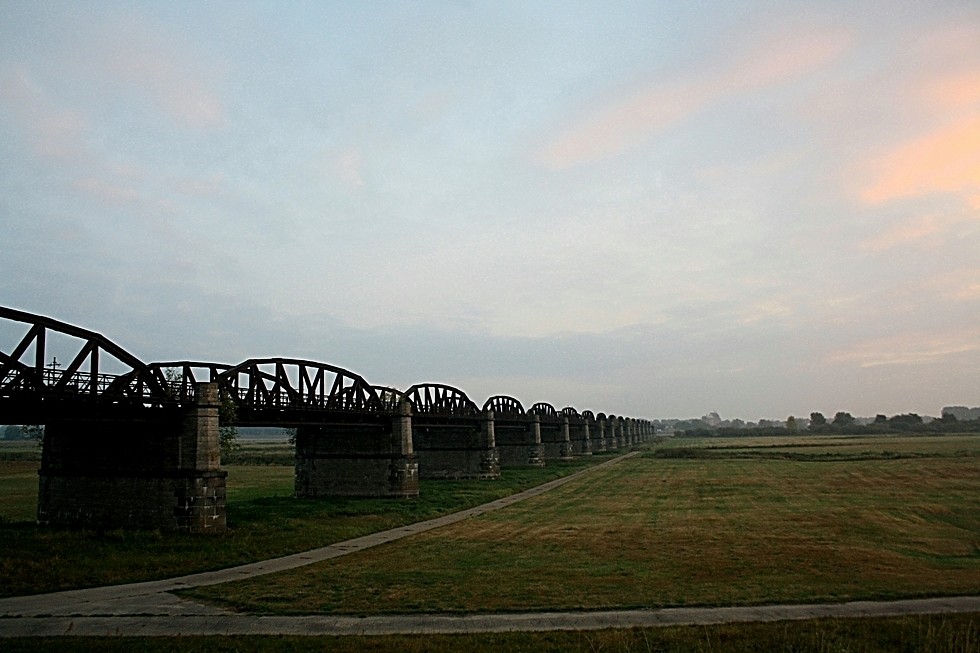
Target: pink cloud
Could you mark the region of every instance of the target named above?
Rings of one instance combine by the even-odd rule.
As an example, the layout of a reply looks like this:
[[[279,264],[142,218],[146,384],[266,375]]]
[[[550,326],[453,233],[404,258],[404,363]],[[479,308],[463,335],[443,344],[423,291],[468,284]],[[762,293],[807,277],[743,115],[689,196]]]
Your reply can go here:
[[[895,133],[902,135],[879,148],[858,164],[860,169],[858,196],[864,204],[875,205],[938,194],[958,197],[967,208],[980,209],[980,25],[959,23],[946,24],[909,36],[910,48],[897,60],[887,84],[875,90],[875,97],[882,98],[883,105],[878,110],[894,114],[896,125]]]
[[[73,160],[83,155],[85,151],[84,137],[86,129],[86,123],[77,112],[56,106],[25,69],[8,69],[0,72],[0,100],[7,109],[8,115],[14,117],[28,135],[36,153],[41,157],[65,161]]]
[[[842,55],[851,43],[850,33],[841,30],[829,29],[818,31],[791,31],[765,39],[751,41],[751,46],[738,48],[733,60],[723,53],[695,68],[666,81],[638,85],[603,100],[560,129],[555,137],[535,154],[536,162],[549,169],[563,169],[582,163],[611,157],[649,140],[665,129],[715,105],[735,96],[790,82],[822,68]]]
[[[211,87],[208,80],[213,76],[215,66],[212,62],[200,56],[195,57],[193,44],[186,43],[178,36],[168,35],[161,26],[148,23],[144,18],[137,16],[122,16],[104,26],[103,41],[99,46],[101,64],[118,78],[147,94],[163,112],[182,124],[195,129],[208,129],[221,126],[224,120],[224,108],[219,96]]]
[[[940,127],[930,132],[894,146],[870,165],[878,171],[875,181],[861,192],[861,197],[866,203],[875,204],[940,192],[950,192],[962,194],[966,203],[972,203],[980,192],[980,116],[971,116]]]
[[[950,224],[960,220],[934,215],[925,215],[901,222],[883,230],[861,243],[861,248],[874,252],[885,251],[901,245],[913,245],[920,247],[926,242],[928,237],[943,233]]]
[[[976,327],[940,332],[911,331],[858,343],[849,348],[836,352],[828,358],[833,362],[853,363],[863,368],[885,365],[897,365],[922,364],[938,362],[950,356],[980,351],[980,330]]]
[[[154,98],[162,110],[189,127],[203,129],[220,126],[224,118],[223,107],[217,95],[213,92],[189,70],[160,52],[128,52],[113,59],[112,68],[121,78],[140,86]]]

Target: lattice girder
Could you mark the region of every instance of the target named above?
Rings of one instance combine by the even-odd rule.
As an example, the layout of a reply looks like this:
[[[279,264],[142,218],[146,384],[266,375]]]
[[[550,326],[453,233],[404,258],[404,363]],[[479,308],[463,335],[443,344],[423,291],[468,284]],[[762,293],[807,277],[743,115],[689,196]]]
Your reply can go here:
[[[514,397],[503,395],[497,395],[489,398],[485,403],[483,407],[483,411],[492,411],[495,416],[501,416],[520,417],[524,416],[526,412],[521,403]]]
[[[186,361],[173,361],[169,362],[155,362],[147,365],[154,375],[173,397],[183,402],[193,400],[196,384],[204,382],[217,382],[217,378],[224,372],[231,369],[230,365],[221,363]]]
[[[411,403],[415,414],[443,415],[452,416],[468,416],[480,414],[480,409],[467,396],[463,391],[448,385],[431,383],[415,384],[405,392],[405,396]]]
[[[537,415],[543,420],[558,421],[560,420],[560,416],[557,410],[551,404],[544,402],[537,402],[529,409],[528,414]]]
[[[12,392],[29,393],[35,398],[51,397],[155,404],[170,401],[169,395],[143,362],[122,348],[98,333],[49,318],[5,307],[0,307],[0,319],[30,325],[26,333],[10,351],[0,351],[0,393],[5,395]],[[61,369],[46,365],[48,334],[67,335],[72,346],[78,341],[77,347],[70,361]],[[117,367],[125,370],[120,374],[102,373],[104,357],[110,357]],[[33,355],[27,354],[33,348]]]
[[[365,412],[382,412],[383,406],[374,388],[358,375],[342,368],[323,363],[299,359],[275,358],[250,359],[223,372],[215,378],[221,387],[229,391],[233,400],[237,405],[254,409],[299,409]]]

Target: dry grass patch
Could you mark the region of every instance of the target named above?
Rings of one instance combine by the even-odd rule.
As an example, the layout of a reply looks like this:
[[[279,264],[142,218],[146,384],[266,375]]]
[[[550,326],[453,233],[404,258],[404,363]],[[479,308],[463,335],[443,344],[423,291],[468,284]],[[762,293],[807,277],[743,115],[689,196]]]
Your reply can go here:
[[[719,605],[980,593],[980,457],[961,457],[814,463],[774,460],[689,460],[633,459],[587,475],[549,493],[500,511],[360,554],[300,570],[230,585],[196,590],[193,594],[254,611],[352,613],[582,609],[703,604]]]

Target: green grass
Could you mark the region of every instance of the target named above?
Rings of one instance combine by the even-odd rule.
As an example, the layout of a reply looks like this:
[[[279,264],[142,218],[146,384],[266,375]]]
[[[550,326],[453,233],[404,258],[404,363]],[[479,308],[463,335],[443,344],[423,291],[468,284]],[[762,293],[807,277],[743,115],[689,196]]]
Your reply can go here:
[[[152,653],[171,651],[217,653],[240,651],[329,651],[336,653],[399,651],[403,653],[437,653],[463,651],[475,653],[639,653],[656,652],[689,653],[977,653],[980,649],[980,614],[862,619],[830,619],[703,626],[681,626],[650,629],[613,629],[597,631],[455,635],[416,635],[373,637],[268,637],[92,638],[23,638],[2,641],[5,651],[61,651],[68,648],[74,651],[138,651]]]
[[[933,456],[832,461],[772,459],[639,457],[585,476],[548,493],[501,511],[344,558],[264,578],[193,590],[189,594],[243,610],[280,613],[478,612],[834,601],[980,593],[980,456],[932,451]],[[905,446],[906,440],[894,439],[887,447]],[[955,452],[960,445],[951,442],[942,445]]]
[[[227,567],[324,546],[339,541],[449,513],[484,503],[568,474],[601,460],[601,458],[551,464],[545,468],[506,469],[498,481],[423,481],[419,500],[341,499],[296,500],[293,496],[293,468],[273,465],[228,466],[228,532],[217,536],[118,530],[104,533],[38,527],[33,523],[36,507],[37,463],[0,461],[0,568],[0,597],[154,579]]]
[[[40,461],[41,455],[41,449],[37,442],[33,440],[19,440],[15,441],[0,441],[0,461]]]

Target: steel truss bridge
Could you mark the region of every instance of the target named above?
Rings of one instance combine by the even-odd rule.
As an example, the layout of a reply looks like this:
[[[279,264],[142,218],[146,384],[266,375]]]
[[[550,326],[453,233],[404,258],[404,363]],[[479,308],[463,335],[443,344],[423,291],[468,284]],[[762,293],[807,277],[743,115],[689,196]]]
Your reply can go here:
[[[480,408],[459,389],[436,383],[417,384],[403,392],[389,387],[373,386],[357,373],[326,363],[292,358],[254,358],[235,365],[195,361],[144,362],[99,333],[47,317],[0,306],[0,326],[23,334],[10,349],[0,343],[0,423],[42,424],[51,419],[93,418],[118,419],[149,412],[179,408],[194,403],[196,384],[204,382],[216,383],[220,394],[234,402],[236,425],[290,426],[343,416],[347,419],[396,412],[402,400],[410,403],[412,414],[433,419],[474,418],[489,411],[503,419],[521,419],[536,416],[544,423],[567,419],[572,423],[594,423],[598,419],[622,419],[567,407],[559,411],[548,403],[537,403],[526,410],[517,399],[504,395],[493,396]],[[60,356],[67,344],[70,357],[61,367],[47,363],[52,339],[58,339]],[[639,425],[653,428],[646,420],[631,420]]]

